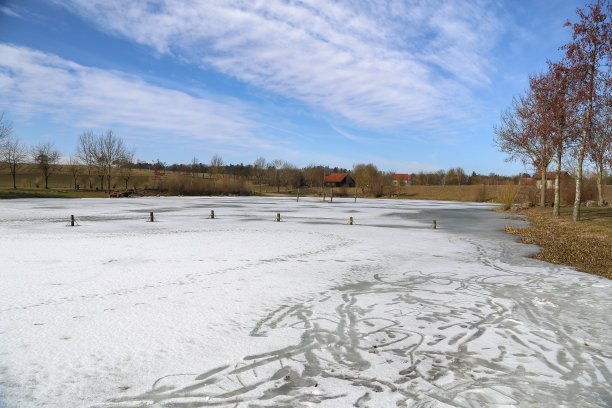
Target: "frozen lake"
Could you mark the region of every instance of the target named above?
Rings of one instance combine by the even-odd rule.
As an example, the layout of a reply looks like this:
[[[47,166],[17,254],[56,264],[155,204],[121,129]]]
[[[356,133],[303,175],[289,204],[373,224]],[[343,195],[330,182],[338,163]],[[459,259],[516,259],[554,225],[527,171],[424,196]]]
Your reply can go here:
[[[160,198],[57,200],[49,199],[0,201],[0,407],[276,407],[280,406],[361,407],[612,407],[612,281],[525,257],[538,249],[521,243],[503,231],[503,225],[518,224],[480,204],[385,200],[335,199],[333,204],[311,199],[249,198]],[[78,226],[68,227],[70,214],[75,215]],[[147,222],[149,211],[155,211],[155,223]],[[430,228],[435,218],[439,229]]]

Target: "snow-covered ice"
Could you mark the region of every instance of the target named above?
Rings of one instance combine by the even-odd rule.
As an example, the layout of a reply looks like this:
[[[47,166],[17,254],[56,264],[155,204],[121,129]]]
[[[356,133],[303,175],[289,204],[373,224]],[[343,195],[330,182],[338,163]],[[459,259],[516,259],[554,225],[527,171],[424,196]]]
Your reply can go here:
[[[275,407],[279,406],[364,407],[612,407],[612,289],[610,281],[525,257],[538,248],[518,243],[516,237],[503,233],[503,225],[522,223],[490,210],[486,205],[413,201],[335,199],[333,204],[314,199],[270,198],[134,198],[130,199],[20,200],[0,201],[0,407]],[[75,215],[78,226],[68,227],[70,214]],[[149,211],[155,212],[155,223],[147,222]],[[439,229],[430,228],[435,218]],[[278,212],[283,222],[274,222]],[[351,215],[356,225],[347,225]]]

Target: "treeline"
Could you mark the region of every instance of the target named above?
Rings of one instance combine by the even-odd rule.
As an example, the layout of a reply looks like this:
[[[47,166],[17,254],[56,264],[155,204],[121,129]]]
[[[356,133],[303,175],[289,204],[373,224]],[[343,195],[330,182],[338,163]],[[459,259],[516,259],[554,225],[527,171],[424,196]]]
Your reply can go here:
[[[496,143],[500,150],[510,155],[508,160],[518,160],[538,170],[541,180],[540,205],[546,205],[546,176],[549,166],[553,165],[556,173],[553,214],[560,215],[561,177],[562,162],[568,158],[575,163],[575,174],[576,178],[573,215],[575,221],[580,220],[580,209],[584,163],[589,160],[595,168],[597,176],[598,203],[604,205],[602,187],[605,170],[612,166],[612,80],[610,72],[612,49],[612,2],[598,0],[588,4],[584,9],[577,10],[578,22],[565,24],[572,28],[572,40],[559,48],[565,53],[561,61],[547,61],[547,71],[529,76],[529,88],[522,94],[514,98],[511,107],[501,115],[501,122],[494,130],[497,136]]]
[[[79,136],[76,153],[67,157],[67,162],[61,163],[62,155],[51,142],[41,143],[32,147],[27,146],[17,138],[13,136],[13,123],[4,118],[4,112],[0,116],[0,161],[8,166],[12,180],[13,188],[17,188],[17,175],[20,167],[27,163],[35,164],[44,180],[45,189],[49,189],[49,178],[61,168],[62,164],[67,167],[72,177],[75,189],[77,189],[79,177],[86,176],[86,181],[91,189],[96,181],[99,182],[99,190],[105,190],[109,193],[117,185],[112,181],[118,177],[125,183],[126,190],[134,168],[134,150],[127,147],[123,140],[110,130],[105,133],[95,134],[89,130]]]

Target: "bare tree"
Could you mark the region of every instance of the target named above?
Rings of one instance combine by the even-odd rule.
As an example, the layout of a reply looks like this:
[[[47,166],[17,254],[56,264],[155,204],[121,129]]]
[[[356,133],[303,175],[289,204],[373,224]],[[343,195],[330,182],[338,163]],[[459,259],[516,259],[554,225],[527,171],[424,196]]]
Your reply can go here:
[[[281,169],[283,165],[283,160],[277,159],[267,165],[267,170],[268,176],[270,181],[269,184],[276,185],[277,189],[277,193],[280,193],[280,186],[282,181],[281,178]]]
[[[12,122],[4,118],[5,114],[3,111],[1,114],[0,112],[0,145],[13,135],[13,126]]]
[[[72,154],[69,158],[68,163],[68,168],[73,178],[74,186],[74,190],[78,189],[77,188],[77,182],[81,169],[81,164],[78,157],[72,156]]]
[[[89,188],[92,189],[93,188],[92,181],[92,173],[96,164],[96,137],[92,131],[84,131],[79,137],[77,149],[77,155],[81,162],[86,166],[87,170]]]
[[[576,191],[573,212],[574,221],[580,221],[581,188],[583,165],[587,147],[592,131],[594,109],[602,97],[600,90],[604,89],[602,84],[610,70],[610,58],[612,51],[612,24],[610,20],[612,5],[609,1],[601,0],[595,0],[582,9],[577,10],[579,21],[573,24],[568,21],[565,26],[572,26],[572,41],[562,47],[566,52],[565,60],[570,72],[572,83],[572,94],[573,100],[582,115],[582,124],[576,140],[578,147],[578,162],[576,182]]]
[[[220,155],[216,154],[211,158],[210,166],[210,170],[212,174],[214,179],[216,180],[222,173],[224,163],[222,158]]]
[[[13,182],[13,188],[16,189],[16,175],[18,166],[27,158],[27,151],[25,145],[16,138],[9,137],[4,141],[2,148],[0,151],[2,154],[2,160],[8,164],[12,178]]]
[[[592,136],[587,148],[588,157],[595,166],[597,178],[598,202],[600,206],[604,206],[604,201],[602,189],[603,179],[606,163],[609,157],[612,157],[612,107],[607,104],[600,108],[595,116]]]
[[[135,152],[126,150],[123,156],[119,160],[119,167],[120,177],[124,180],[125,184],[125,189],[127,190],[129,181],[132,176],[134,165],[134,158]]]
[[[264,157],[260,157],[255,160],[253,167],[254,173],[254,175],[256,180],[259,185],[259,190],[261,194],[262,188],[262,183],[265,177],[266,171],[266,161]]]
[[[199,170],[199,163],[197,157],[194,156],[191,162],[191,169],[192,177],[196,176]]]
[[[102,173],[106,179],[107,183],[107,191],[110,195],[111,187],[111,183],[112,171],[114,167],[119,165],[121,159],[125,157],[127,152],[126,147],[122,139],[115,135],[113,131],[109,130],[105,134],[98,137],[96,145],[96,155],[98,164],[102,169]]]
[[[41,171],[45,180],[45,189],[48,189],[48,177],[56,170],[56,166],[60,158],[60,153],[54,147],[53,143],[49,142],[35,146],[31,152],[32,158]]]
[[[287,162],[283,162],[280,173],[281,181],[288,189],[293,188],[297,188],[301,183],[301,174],[300,170],[293,165]]]

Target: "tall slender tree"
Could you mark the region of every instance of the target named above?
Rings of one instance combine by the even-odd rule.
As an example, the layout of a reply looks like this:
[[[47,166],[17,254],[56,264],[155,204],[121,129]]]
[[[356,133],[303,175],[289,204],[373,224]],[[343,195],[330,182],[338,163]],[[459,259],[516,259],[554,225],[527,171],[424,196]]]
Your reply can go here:
[[[603,88],[602,83],[610,69],[610,58],[612,47],[612,39],[610,15],[612,11],[612,5],[609,1],[597,0],[586,5],[585,9],[577,9],[579,20],[573,24],[568,21],[566,25],[572,28],[572,40],[561,48],[566,51],[565,62],[568,67],[571,78],[573,101],[581,117],[581,128],[576,138],[578,165],[577,163],[576,191],[573,212],[574,221],[580,221],[581,190],[583,173],[583,164],[587,148],[592,132],[594,110],[602,96],[599,91]]]
[[[84,165],[86,166],[87,170],[89,188],[92,189],[93,188],[92,181],[92,173],[96,164],[96,137],[92,131],[84,131],[79,137],[77,148],[77,156]]]

